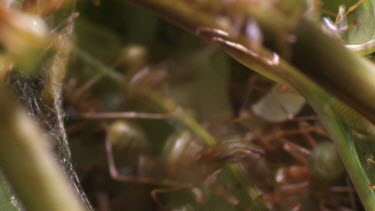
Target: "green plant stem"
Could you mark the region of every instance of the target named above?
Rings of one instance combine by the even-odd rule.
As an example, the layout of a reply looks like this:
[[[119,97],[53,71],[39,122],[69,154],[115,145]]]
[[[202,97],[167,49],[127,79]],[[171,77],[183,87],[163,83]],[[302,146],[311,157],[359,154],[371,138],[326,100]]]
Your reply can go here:
[[[44,210],[53,211],[78,211],[85,210],[78,197],[73,190],[71,185],[56,159],[42,131],[37,126],[35,122],[29,118],[23,110],[16,105],[14,97],[9,93],[3,84],[0,88],[0,96],[2,100],[0,104],[0,165],[10,182],[16,193],[19,197],[27,210],[36,211]]]
[[[121,83],[125,82],[123,76],[119,73],[115,71],[109,67],[104,64],[100,62],[94,58],[88,53],[78,48],[76,48],[75,51],[76,54],[79,59],[88,64],[91,65],[92,68],[96,69],[110,78],[119,83]]]
[[[209,146],[214,146],[218,144],[218,141],[205,129],[187,112],[182,108],[177,105],[176,103],[169,99],[156,94],[145,93],[144,95],[148,98],[154,103],[155,103],[163,108],[162,109],[166,111],[166,112],[170,112],[174,115],[172,117],[181,123],[189,129],[196,135],[197,135],[200,140],[203,141],[206,146],[211,147]]]
[[[291,63],[296,67],[304,74],[313,80],[329,93],[343,101],[372,122],[375,123],[375,67],[371,62],[357,54],[351,52],[343,46],[343,44],[336,39],[325,34],[314,24],[306,20],[302,20],[295,30],[297,41],[293,47],[293,56]]]

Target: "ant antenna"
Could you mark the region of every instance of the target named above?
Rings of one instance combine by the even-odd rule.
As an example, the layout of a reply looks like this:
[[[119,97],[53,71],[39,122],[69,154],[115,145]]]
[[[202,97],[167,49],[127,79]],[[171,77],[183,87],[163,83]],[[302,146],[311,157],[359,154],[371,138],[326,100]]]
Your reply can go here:
[[[73,13],[68,17],[60,23],[53,29],[50,32],[50,34],[52,34],[56,32],[61,29],[66,28],[66,27],[71,25],[75,19],[76,20],[79,16],[79,12],[75,12]]]

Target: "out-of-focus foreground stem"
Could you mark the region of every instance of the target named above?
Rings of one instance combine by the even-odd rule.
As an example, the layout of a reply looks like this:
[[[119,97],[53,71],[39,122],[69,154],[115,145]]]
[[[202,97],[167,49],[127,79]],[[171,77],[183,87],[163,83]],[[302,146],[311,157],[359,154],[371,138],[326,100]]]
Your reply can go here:
[[[280,54],[280,57],[290,61],[300,71],[321,86],[328,92],[346,103],[373,123],[375,123],[375,92],[375,86],[372,81],[375,80],[375,66],[365,59],[353,54],[338,40],[324,33],[317,26],[320,24],[315,24],[302,15],[298,16],[292,11],[298,11],[298,7],[294,8],[291,5],[288,11],[280,11],[279,7],[283,4],[283,0],[279,2],[279,6],[272,6],[272,2],[262,1],[259,2],[255,1],[242,8],[241,12],[245,20],[249,18],[255,19],[265,33],[263,35],[266,42],[271,43],[270,48],[271,51],[282,52],[289,49],[280,49],[280,46],[289,45],[290,51],[288,55]],[[132,2],[155,11],[159,16],[163,17],[174,24],[190,32],[195,33],[201,28],[207,28],[218,29],[228,32],[228,24],[222,24],[223,15],[210,12],[198,8],[204,8],[206,2],[199,2],[189,3],[189,1],[181,0],[170,1],[168,0],[131,0]],[[279,82],[283,76],[276,72],[263,72],[262,74]],[[234,39],[236,44],[246,46],[243,40]],[[258,52],[254,51],[254,56],[261,56]],[[232,17],[223,17],[230,21]],[[222,4],[218,0],[217,4]],[[226,4],[221,7],[225,8]]]
[[[34,121],[27,116],[23,109],[16,105],[14,97],[10,94],[5,86],[1,84],[0,89],[0,98],[2,99],[0,103],[0,166],[6,175],[15,191],[21,200],[27,210],[38,211],[42,210],[55,211],[80,211],[85,210],[78,197],[72,189],[64,172],[61,168],[48,144],[46,137]]]

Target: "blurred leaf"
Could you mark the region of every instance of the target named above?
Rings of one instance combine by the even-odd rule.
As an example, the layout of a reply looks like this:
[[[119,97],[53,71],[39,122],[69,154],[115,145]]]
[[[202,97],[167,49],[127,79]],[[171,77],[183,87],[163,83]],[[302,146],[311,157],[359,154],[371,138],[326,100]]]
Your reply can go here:
[[[0,210],[13,211],[18,211],[23,210],[20,206],[18,200],[12,191],[8,182],[1,171],[0,172]]]
[[[297,93],[288,92],[284,92],[277,89],[277,86],[272,89],[256,103],[252,105],[252,109],[255,114],[264,119],[270,122],[280,122],[284,121],[297,114],[305,104],[305,99]]]
[[[348,30],[347,31],[345,35],[345,43],[348,44],[362,44],[375,39],[375,1],[373,0],[365,0],[353,13],[353,14],[348,17],[350,22],[354,24],[355,25]]]
[[[39,65],[45,55],[51,40],[51,38],[48,33],[47,25],[42,18],[32,15],[7,8],[0,7],[0,12],[3,16],[0,21],[0,42],[6,53],[20,70],[26,73],[34,73],[40,70]]]

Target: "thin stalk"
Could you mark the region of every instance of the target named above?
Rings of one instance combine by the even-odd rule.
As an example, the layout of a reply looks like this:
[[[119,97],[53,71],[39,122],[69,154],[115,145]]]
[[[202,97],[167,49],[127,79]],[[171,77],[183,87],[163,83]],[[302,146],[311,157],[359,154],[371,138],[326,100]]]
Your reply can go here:
[[[153,102],[162,107],[162,109],[167,111],[168,112],[173,112],[174,114],[174,119],[175,119],[182,124],[192,131],[201,141],[203,141],[206,146],[211,147],[209,146],[214,146],[218,144],[218,140],[215,138],[204,128],[196,121],[194,117],[193,117],[187,112],[182,108],[177,105],[174,101],[156,94],[153,94],[147,93],[148,98]]]
[[[167,113],[163,114],[159,113],[153,113],[133,112],[89,112],[87,113],[80,113],[78,117],[78,118],[87,119],[103,120],[114,119],[165,119],[173,117],[173,113]]]
[[[78,48],[76,48],[75,51],[76,54],[79,59],[88,64],[92,66],[91,67],[99,71],[115,81],[119,83],[125,82],[124,81],[123,76],[119,73],[102,63],[97,60],[94,58],[88,53]]]
[[[65,158],[70,159],[71,155],[68,140],[66,134],[63,120],[64,116],[62,109],[61,110],[62,105],[61,101],[62,89],[63,82],[65,78],[66,73],[72,46],[71,40],[67,34],[63,33],[58,35],[56,41],[56,52],[54,56],[46,63],[48,64],[45,71],[46,75],[45,81],[45,85],[43,89],[42,94],[44,102],[53,108],[57,119],[56,123],[59,130],[59,134],[60,138],[58,141],[60,142],[59,153],[65,157]]]

